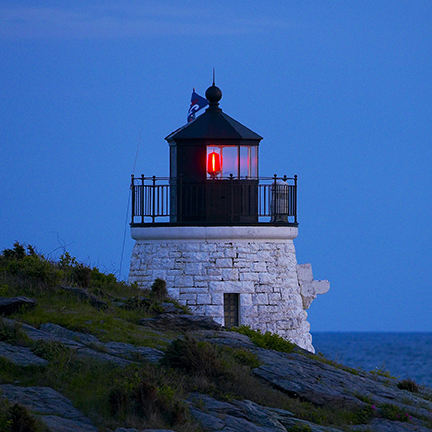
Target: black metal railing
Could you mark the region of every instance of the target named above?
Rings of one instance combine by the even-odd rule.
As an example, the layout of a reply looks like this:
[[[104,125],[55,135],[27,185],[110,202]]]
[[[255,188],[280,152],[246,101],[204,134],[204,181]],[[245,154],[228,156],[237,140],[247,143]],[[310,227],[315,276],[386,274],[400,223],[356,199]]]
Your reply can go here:
[[[178,178],[174,179],[162,177],[136,177],[132,176],[131,182],[132,198],[132,210],[131,225],[138,226],[152,224],[197,225],[248,225],[259,224],[290,225],[297,226],[297,175],[292,178],[276,176],[251,179],[237,179],[232,176],[222,179],[213,179],[199,180]]]

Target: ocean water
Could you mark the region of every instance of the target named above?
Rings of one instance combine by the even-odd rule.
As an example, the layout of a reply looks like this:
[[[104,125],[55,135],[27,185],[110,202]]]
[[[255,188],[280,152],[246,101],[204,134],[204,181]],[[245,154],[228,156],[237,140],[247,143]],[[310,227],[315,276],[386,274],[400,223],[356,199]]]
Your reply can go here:
[[[432,387],[432,333],[387,333],[381,332],[377,333],[367,332],[312,332],[313,344],[317,353],[321,352],[327,357],[344,365],[369,371],[383,368],[399,379],[411,378],[418,383]]]

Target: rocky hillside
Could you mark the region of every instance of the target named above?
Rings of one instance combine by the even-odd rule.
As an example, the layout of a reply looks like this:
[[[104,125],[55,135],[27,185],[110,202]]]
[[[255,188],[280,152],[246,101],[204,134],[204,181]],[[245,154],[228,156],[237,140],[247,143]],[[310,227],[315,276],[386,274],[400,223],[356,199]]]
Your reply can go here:
[[[259,333],[244,327],[231,331],[221,328],[209,318],[193,316],[166,295],[166,287],[160,279],[146,292],[117,281],[114,277],[79,263],[65,252],[56,263],[47,260],[31,247],[26,248],[17,243],[0,256],[0,432],[17,431],[141,431],[145,430],[200,431],[279,431],[424,431],[432,429],[432,392],[410,380],[398,381],[385,371],[372,373],[343,366],[321,356],[308,353],[276,335]]]

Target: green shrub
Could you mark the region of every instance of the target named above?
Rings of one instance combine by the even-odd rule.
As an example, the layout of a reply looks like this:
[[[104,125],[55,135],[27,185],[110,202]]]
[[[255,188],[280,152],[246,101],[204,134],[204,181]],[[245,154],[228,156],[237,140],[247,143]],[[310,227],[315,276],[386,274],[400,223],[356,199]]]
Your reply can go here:
[[[74,283],[83,288],[86,288],[90,286],[91,278],[92,274],[92,270],[88,267],[83,264],[77,264],[73,269],[72,274],[72,278]]]
[[[34,354],[48,361],[59,361],[63,358],[70,357],[71,353],[72,353],[70,349],[66,347],[63,343],[56,341],[39,341],[37,345],[32,350]]]
[[[20,261],[21,260],[26,256],[26,252],[25,247],[18,242],[14,242],[14,248],[12,249],[4,249],[2,254],[6,260],[16,260]],[[34,249],[31,245],[29,251],[32,254],[34,254]]]
[[[177,339],[173,341],[167,350],[161,364],[174,368],[181,369],[189,373],[199,375],[203,375],[207,377],[218,377],[226,374],[228,370],[227,363],[221,357],[218,347],[207,342],[199,342],[195,339],[187,336],[183,339]]]
[[[10,432],[12,423],[12,420],[10,414],[9,407],[10,409],[9,404],[7,400],[0,400],[0,432]]]
[[[9,289],[8,285],[6,284],[0,286],[0,297],[6,297],[8,295]]]
[[[419,387],[417,383],[411,379],[408,378],[398,382],[397,385],[398,388],[402,390],[407,390],[407,391],[415,393],[419,393]]]
[[[391,374],[388,369],[385,368],[385,364],[383,364],[370,371],[372,374],[388,378],[392,378],[395,379],[395,377],[391,375]]]
[[[386,403],[379,406],[381,413],[382,417],[383,417],[389,420],[394,421],[406,422],[410,420],[411,416],[396,405]]]
[[[234,358],[235,359],[241,364],[247,366],[251,368],[256,368],[260,366],[262,364],[257,355],[253,353],[252,352],[242,348],[237,348],[229,350]]]
[[[44,285],[48,287],[53,287],[59,283],[62,275],[61,271],[58,269],[42,255],[37,254],[33,246],[27,246],[27,252],[24,246],[16,242],[13,249],[5,249],[2,254],[0,261],[0,267],[11,280],[21,286],[25,286],[29,285],[33,287],[39,287]]]
[[[252,342],[256,345],[262,348],[274,350],[276,351],[289,353],[293,352],[296,347],[295,344],[287,340],[276,334],[272,333],[268,331],[263,333],[259,330],[253,330],[248,326],[241,326],[237,328],[232,328],[231,330],[249,336]]]
[[[171,385],[172,378],[161,370],[151,366],[147,368],[142,368],[135,366],[131,366],[124,371],[121,378],[117,379],[115,385],[109,393],[109,403],[111,414],[120,420],[130,424],[137,424],[135,420],[135,423],[129,423],[134,419],[141,419],[140,424],[146,427],[172,427],[184,423],[188,418],[188,412],[187,407],[183,400],[181,392]]]
[[[30,340],[26,334],[22,331],[19,324],[6,324],[4,320],[0,316],[0,341],[11,344],[18,345],[28,345],[30,342]]]
[[[154,298],[158,301],[163,301],[167,296],[168,298],[168,292],[166,287],[166,283],[163,279],[159,278],[157,278],[154,282],[151,287],[152,294]]]
[[[310,426],[306,424],[297,424],[288,429],[289,432],[312,432],[312,430]]]
[[[368,424],[371,420],[374,415],[374,407],[371,405],[367,405],[354,413],[353,422],[355,424]]]

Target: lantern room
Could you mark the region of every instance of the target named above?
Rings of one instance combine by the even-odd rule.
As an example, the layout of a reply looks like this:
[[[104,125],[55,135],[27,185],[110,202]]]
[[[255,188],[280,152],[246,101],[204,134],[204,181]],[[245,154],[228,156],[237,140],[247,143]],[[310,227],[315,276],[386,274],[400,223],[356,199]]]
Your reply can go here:
[[[176,209],[173,221],[180,220],[194,222],[256,222],[258,218],[258,148],[262,137],[241,124],[223,112],[219,105],[222,94],[221,90],[214,84],[205,91],[209,106],[204,113],[191,122],[166,137],[170,147],[170,183],[176,190],[171,196],[171,207]]]

